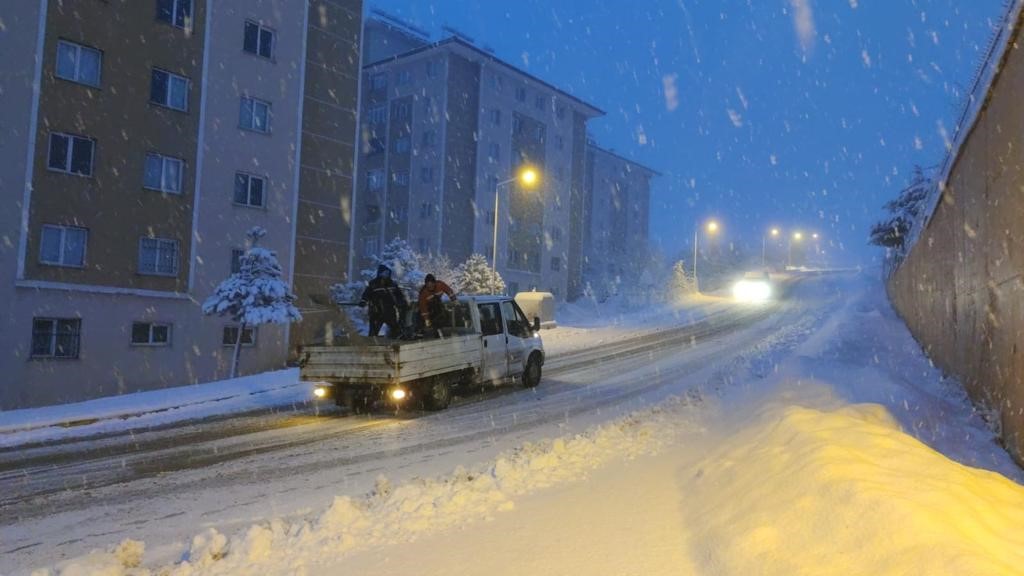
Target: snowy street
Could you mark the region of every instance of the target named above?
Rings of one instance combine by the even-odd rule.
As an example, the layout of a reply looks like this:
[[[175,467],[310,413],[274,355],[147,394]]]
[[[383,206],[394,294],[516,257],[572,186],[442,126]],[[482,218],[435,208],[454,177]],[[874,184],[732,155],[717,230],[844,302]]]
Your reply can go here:
[[[468,397],[444,413],[393,417],[316,416],[305,412],[199,423],[133,435],[130,448],[119,438],[3,453],[2,573],[19,573],[79,557],[69,567],[134,566],[137,547],[129,542],[114,553],[81,557],[92,550],[112,550],[125,540],[145,542],[144,567],[176,565],[180,573],[319,573],[333,565],[352,573],[683,573],[750,574],[757,567],[767,574],[813,573],[815,555],[855,551],[866,542],[898,557],[885,564],[838,563],[826,573],[901,573],[943,548],[945,522],[924,533],[913,524],[966,506],[985,519],[985,530],[960,544],[966,571],[941,572],[940,556],[929,573],[1015,573],[1004,568],[1021,565],[1019,533],[1007,528],[1024,522],[1024,478],[961,393],[941,382],[879,295],[878,284],[853,274],[808,277],[795,283],[786,300],[766,308],[718,309],[699,323],[554,355],[547,364],[542,385],[534,391],[511,389]],[[905,542],[867,536],[898,521],[906,524]],[[925,479],[934,490],[918,501],[914,486]],[[815,542],[815,536],[833,523],[847,527]],[[875,488],[880,467],[886,472],[886,488]],[[988,558],[970,546],[988,546]]]

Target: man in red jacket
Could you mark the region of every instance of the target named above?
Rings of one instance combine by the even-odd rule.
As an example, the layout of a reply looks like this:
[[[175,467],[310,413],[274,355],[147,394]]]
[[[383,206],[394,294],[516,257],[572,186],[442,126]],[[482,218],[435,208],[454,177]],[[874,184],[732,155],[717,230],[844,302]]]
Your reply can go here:
[[[445,322],[445,318],[441,299],[442,295],[447,295],[451,301],[457,300],[455,293],[445,282],[439,281],[431,274],[427,274],[424,283],[419,292],[418,304],[421,317],[427,330],[436,332]]]

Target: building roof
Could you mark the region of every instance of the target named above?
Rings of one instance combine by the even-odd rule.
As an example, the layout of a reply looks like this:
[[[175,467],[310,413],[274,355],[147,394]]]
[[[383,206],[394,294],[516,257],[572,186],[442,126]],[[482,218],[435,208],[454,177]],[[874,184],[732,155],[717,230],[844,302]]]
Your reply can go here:
[[[609,155],[649,173],[655,176],[662,176],[662,173],[659,172],[634,160],[628,158],[608,149],[602,147],[595,142],[591,140],[587,142],[588,147],[595,149],[605,154]]]
[[[401,60],[422,53],[446,47],[458,47],[472,52],[479,58],[496,64],[525,77],[548,88],[573,101],[588,111],[594,116],[604,116],[606,112],[561,89],[531,74],[520,69],[490,53],[456,36],[452,36],[439,41],[392,56],[378,61],[365,64],[363,68],[367,69]]]
[[[981,114],[987,103],[991,92],[1000,77],[1005,61],[1021,30],[1021,19],[1024,14],[1024,0],[1007,0],[1004,16],[995,29],[983,59],[973,79],[968,96],[963,105],[946,155],[939,168],[937,180],[938,185],[928,201],[925,217],[918,220],[909,236],[909,246],[913,245],[932,217],[941,200],[952,172],[964,145],[976,126]]]

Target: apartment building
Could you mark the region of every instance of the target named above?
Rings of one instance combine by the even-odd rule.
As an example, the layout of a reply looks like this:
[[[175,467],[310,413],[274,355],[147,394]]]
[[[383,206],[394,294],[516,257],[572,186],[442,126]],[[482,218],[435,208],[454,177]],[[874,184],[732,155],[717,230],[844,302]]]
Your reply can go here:
[[[635,257],[648,242],[651,180],[660,174],[654,170],[602,147],[590,139],[586,149],[586,165],[583,234],[584,258],[582,264],[584,281],[590,283],[595,290],[618,281],[630,282],[629,274],[638,274]]]
[[[233,269],[245,247],[245,231],[257,224],[269,230],[263,244],[275,250],[308,318],[298,327],[263,326],[244,333],[243,373],[282,367],[291,345],[312,334],[333,313],[325,304],[326,286],[347,276],[361,20],[359,0],[114,0],[102,2],[40,0],[13,3],[4,10],[6,32],[0,35],[0,90],[6,97],[0,116],[0,191],[13,209],[0,213],[5,234],[0,247],[0,297],[8,308],[0,332],[0,365],[6,382],[0,388],[0,409],[46,404],[214,380],[226,374],[236,328],[227,319],[203,317],[199,305]]]
[[[498,268],[512,292],[534,288],[551,292],[562,299],[581,283],[583,187],[587,121],[604,114],[601,110],[509,64],[460,37],[453,37],[368,63],[363,68],[359,166],[357,173],[355,222],[353,228],[353,270],[366,267],[385,242],[402,236],[420,253],[445,254],[457,263],[475,252],[492,257],[496,196],[498,200]],[[539,169],[541,185],[530,190],[508,181],[526,163]]]

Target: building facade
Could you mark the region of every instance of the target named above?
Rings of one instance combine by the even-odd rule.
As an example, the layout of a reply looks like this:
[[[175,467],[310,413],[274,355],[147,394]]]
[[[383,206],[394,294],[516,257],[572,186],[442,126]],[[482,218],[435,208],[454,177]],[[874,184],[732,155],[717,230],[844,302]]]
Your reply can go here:
[[[582,260],[582,245],[572,241],[573,224],[582,218],[586,122],[604,112],[508,64],[461,38],[454,37],[366,64],[363,70],[359,166],[357,178],[353,271],[367,266],[387,240],[404,237],[417,252],[447,255],[455,264],[478,252],[492,258],[496,199],[498,236],[497,267],[512,292],[534,288],[551,292],[563,300],[579,279],[571,279],[572,263]],[[530,190],[511,180],[524,164],[536,167],[541,174],[540,186]]]
[[[7,101],[0,118],[5,137],[0,145],[0,192],[13,209],[3,211],[5,237],[0,252],[0,295],[8,309],[0,334],[0,366],[8,380],[0,389],[0,409],[37,405],[214,380],[226,375],[230,354],[226,346],[238,332],[227,319],[203,317],[199,305],[237,265],[247,230],[256,224],[269,230],[263,244],[275,250],[311,318],[292,331],[292,342],[318,330],[312,326],[330,313],[317,314],[315,303],[327,284],[346,279],[351,206],[361,6],[357,0],[114,0],[102,3],[39,1],[13,3],[4,13],[8,31],[0,36],[0,87]],[[264,326],[244,334],[243,372],[256,372],[283,366],[291,335],[286,327]]]
[[[660,173],[589,141],[586,150],[586,169],[584,203],[582,276],[592,289],[605,290],[609,285],[621,282],[631,282],[630,275],[639,274],[637,255],[648,245],[651,180]]]

